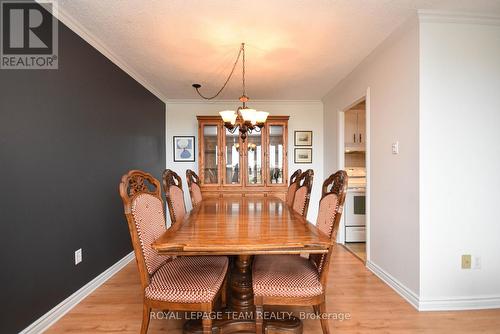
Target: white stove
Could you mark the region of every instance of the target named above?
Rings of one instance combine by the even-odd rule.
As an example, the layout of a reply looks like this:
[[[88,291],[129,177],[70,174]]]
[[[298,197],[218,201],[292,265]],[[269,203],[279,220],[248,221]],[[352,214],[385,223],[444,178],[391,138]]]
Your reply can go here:
[[[365,225],[366,217],[366,168],[362,167],[345,168],[349,177],[348,184],[348,188],[346,196],[345,209],[344,213],[345,219],[345,242],[366,242],[366,229]]]

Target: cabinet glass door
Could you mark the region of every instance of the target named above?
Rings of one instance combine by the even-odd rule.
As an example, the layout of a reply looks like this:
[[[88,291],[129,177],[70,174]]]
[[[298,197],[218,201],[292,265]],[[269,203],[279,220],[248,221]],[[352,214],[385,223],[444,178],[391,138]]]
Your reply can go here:
[[[203,165],[203,176],[202,176],[204,184],[218,184],[218,125],[203,125],[203,149],[202,153]]]
[[[262,132],[254,132],[251,134],[249,134],[246,140],[247,142],[246,148],[247,164],[246,185],[263,185],[263,139]]]
[[[267,182],[269,184],[281,184],[286,183],[284,176],[284,161],[285,157],[284,144],[284,125],[269,125],[268,129],[269,133],[268,138],[269,138],[268,155],[268,163],[269,161],[268,170],[269,174]]]
[[[240,155],[239,128],[236,128],[233,134],[229,130],[225,129],[224,148],[225,180],[224,184],[240,184],[241,176],[240,170],[241,166]]]

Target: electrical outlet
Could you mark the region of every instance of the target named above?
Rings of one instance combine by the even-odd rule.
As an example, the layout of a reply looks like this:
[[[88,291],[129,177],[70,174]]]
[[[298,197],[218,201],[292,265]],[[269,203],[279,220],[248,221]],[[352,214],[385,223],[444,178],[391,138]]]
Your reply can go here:
[[[461,264],[461,268],[464,269],[471,269],[472,259],[471,255],[467,255],[463,254],[461,260],[462,260]]]
[[[392,154],[399,154],[399,142],[397,141],[393,143],[392,146]]]
[[[81,261],[82,263],[82,250],[81,248],[77,250],[76,250],[74,255],[75,265],[78,265]]]
[[[481,257],[479,256],[474,256],[472,265],[473,269],[479,270],[480,268],[481,270]]]

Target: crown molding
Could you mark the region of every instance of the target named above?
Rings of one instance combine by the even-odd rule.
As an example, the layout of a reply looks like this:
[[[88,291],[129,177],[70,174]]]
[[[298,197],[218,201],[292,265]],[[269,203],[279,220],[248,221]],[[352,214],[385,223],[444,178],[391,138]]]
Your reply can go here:
[[[78,35],[98,51],[131,77],[154,95],[165,103],[167,100],[166,96],[164,95],[150,83],[132,67],[107,47],[105,45],[99,38],[92,34],[62,8],[62,6],[58,6],[57,10],[53,15],[61,22]],[[37,2],[41,2],[43,0],[37,0]]]
[[[447,11],[423,10],[418,10],[418,17],[420,22],[431,23],[456,23],[469,24],[492,25],[500,25],[500,16],[496,15],[476,13],[457,12]]]
[[[218,101],[211,100],[189,99],[168,99],[166,102],[167,106],[169,104],[211,104],[215,105],[222,104],[228,104],[233,103],[237,104],[242,103],[238,100],[216,100]],[[318,99],[319,100],[252,100],[248,102],[249,105],[256,104],[323,104],[322,100]]]

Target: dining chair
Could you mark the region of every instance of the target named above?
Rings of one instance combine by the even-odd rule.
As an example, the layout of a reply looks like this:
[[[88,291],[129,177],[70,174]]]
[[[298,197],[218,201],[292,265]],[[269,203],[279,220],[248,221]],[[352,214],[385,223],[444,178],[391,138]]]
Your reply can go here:
[[[169,169],[165,169],[162,175],[163,184],[163,188],[165,195],[170,216],[172,224],[174,224],[179,221],[182,221],[187,212],[186,209],[184,199],[184,194],[182,188],[182,181],[179,175],[175,172]]]
[[[325,300],[329,266],[344,204],[348,177],[346,171],[338,171],[325,180],[322,187],[322,195],[319,205],[319,210],[316,225],[319,230],[330,238],[331,243],[327,254],[313,254],[306,258],[300,256],[278,255],[263,255],[255,257],[252,269],[254,301],[256,308],[256,333],[261,334],[263,329],[263,323],[262,314],[264,305],[278,305],[313,306],[315,313],[326,313]],[[320,317],[323,334],[329,333],[328,320],[324,317]]]
[[[313,182],[314,172],[311,168],[302,173],[297,179],[296,184],[297,182],[297,189],[295,192],[292,208],[295,211],[305,217],[307,216],[310,199],[310,196]]]
[[[150,245],[166,230],[163,201],[161,197],[160,182],[150,174],[137,170],[132,170],[122,177],[119,190],[123,203],[140,277],[143,293],[143,311],[141,329],[142,334],[147,333],[152,309],[201,312],[208,313],[212,311],[219,297],[225,298],[225,281],[228,265],[228,258],[221,256],[207,257],[189,256],[174,258],[158,254]],[[210,315],[202,318],[203,334],[212,333],[212,323]]]
[[[291,176],[290,179],[289,186],[287,190],[286,197],[286,204],[291,207],[292,207],[295,194],[296,191],[298,186],[296,180],[297,182],[298,177],[301,175],[302,171],[301,169],[297,169]]]
[[[192,205],[194,207],[198,205],[202,200],[202,196],[200,184],[200,179],[198,175],[193,171],[187,168],[186,173],[186,177],[189,191]]]

